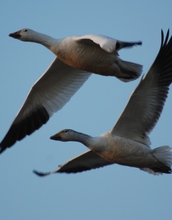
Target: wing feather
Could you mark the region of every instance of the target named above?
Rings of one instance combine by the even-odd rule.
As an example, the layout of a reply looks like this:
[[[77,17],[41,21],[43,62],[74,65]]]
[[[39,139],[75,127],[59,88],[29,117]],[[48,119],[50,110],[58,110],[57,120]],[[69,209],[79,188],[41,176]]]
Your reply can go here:
[[[126,42],[117,40],[107,36],[101,35],[93,35],[89,34],[91,35],[87,35],[79,37],[76,38],[76,41],[85,44],[87,44],[100,47],[101,48],[105,51],[111,53],[116,53],[117,55],[117,51],[125,47],[131,47],[135,45],[141,45],[142,43],[141,41],[131,42]]]
[[[55,173],[76,173],[85,171],[93,169],[102,167],[107,165],[111,165],[112,163],[102,158],[98,155],[92,151],[90,150],[86,152],[74,158],[73,158],[63,165],[58,168],[57,170],[50,172],[45,172],[47,173],[41,172],[39,172],[35,170],[33,172],[38,175],[41,176],[46,176]]]
[[[0,153],[4,151],[7,147],[11,147],[17,140],[21,140],[27,135],[29,135],[39,128],[48,121],[51,115],[55,112],[61,109],[70,99],[84,83],[89,77],[91,75],[90,73],[82,72],[69,66],[65,64],[57,58],[56,58],[48,69],[42,76],[33,86],[30,91],[24,103],[13,122],[6,135],[0,144]]]
[[[168,94],[169,88],[170,83],[171,85],[172,79],[172,36],[169,40],[169,30],[164,41],[164,35],[162,31],[161,46],[158,54],[155,60],[150,69],[145,77],[141,79],[141,81],[135,90],[132,94],[128,103],[116,124],[112,130],[113,134],[121,136],[138,141],[149,146],[150,142],[148,135],[154,127],[158,120],[162,111],[164,104]]]

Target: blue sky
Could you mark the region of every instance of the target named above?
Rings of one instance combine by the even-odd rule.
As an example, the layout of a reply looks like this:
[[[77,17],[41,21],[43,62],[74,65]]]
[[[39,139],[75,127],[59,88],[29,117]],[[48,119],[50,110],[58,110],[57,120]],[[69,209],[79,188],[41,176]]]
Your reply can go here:
[[[35,133],[14,145],[11,149],[7,149],[0,157],[0,172],[1,176],[0,187],[0,219],[10,220],[15,219],[22,219],[26,220],[35,219],[45,220],[50,219],[80,219],[84,220],[93,219],[125,219],[130,220],[137,219],[141,220],[154,219],[159,220],[172,218],[171,206],[172,190],[171,186],[172,180],[172,175],[154,176],[135,168],[126,167],[115,165],[79,174],[58,174],[43,178],[39,178],[32,173],[33,169],[44,171],[54,170],[69,159],[87,150],[84,146],[78,143],[65,143],[52,141],[48,138],[63,128],[71,128],[95,136],[100,134],[112,128],[126,104],[131,93],[139,82],[139,79],[134,82],[126,84],[121,82],[115,78],[93,75],[62,110],[54,115],[48,123]],[[72,35],[99,34],[110,36],[117,39],[129,41],[142,40],[144,45],[120,51],[120,57],[125,60],[136,62],[144,65],[143,72],[147,73],[157,54],[160,46],[160,32],[162,28],[166,32],[169,27],[172,35],[172,4],[171,0],[159,1],[153,0],[147,1],[133,0],[129,1],[119,0],[94,1],[90,0],[82,2],[78,0],[28,1],[15,0],[17,1],[1,0],[1,30],[0,34],[1,40],[1,73],[0,100],[1,104],[0,119],[0,138],[3,138],[27,95],[31,86],[42,74],[54,59],[54,55],[44,47],[40,45],[18,41],[9,37],[8,34],[25,27],[30,28],[57,38],[61,38]],[[171,130],[172,92],[170,92],[160,119],[156,127],[150,135],[153,148],[164,145],[172,145]]]

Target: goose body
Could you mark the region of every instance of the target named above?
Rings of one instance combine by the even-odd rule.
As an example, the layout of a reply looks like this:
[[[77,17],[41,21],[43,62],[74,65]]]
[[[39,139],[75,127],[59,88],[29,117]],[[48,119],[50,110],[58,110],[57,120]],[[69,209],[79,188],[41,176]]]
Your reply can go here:
[[[47,35],[40,33],[34,31],[30,29],[23,29],[19,31],[8,35],[10,36],[23,41],[28,41],[42,44],[50,50],[64,63],[74,68],[88,72],[94,73],[106,76],[114,76],[125,82],[130,81],[136,79],[140,76],[142,69],[141,65],[121,60],[118,55],[118,50],[127,47],[131,47],[135,45],[141,45],[142,43],[141,41],[133,42],[125,42],[114,39],[106,36],[100,35],[87,35],[80,37],[74,36],[68,37],[61,39],[55,39]]]
[[[0,144],[0,154],[7,148],[12,146],[17,141],[22,139],[27,135],[29,135],[39,128],[49,120],[53,113],[61,109],[84,83],[92,73],[108,76],[114,76],[126,82],[136,79],[140,76],[142,69],[141,65],[121,60],[118,56],[118,50],[123,48],[141,44],[141,42],[123,42],[105,36],[97,35],[88,35],[80,37],[73,36],[62,39],[55,39],[47,35],[28,29],[23,29],[9,35],[9,36],[19,40],[33,42],[41,44],[53,52],[56,56],[56,58],[47,70],[41,77],[32,87],[22,107],[13,122],[9,130]]]
[[[140,143],[136,141],[116,135],[112,135],[110,131],[100,136],[96,137],[92,137],[70,129],[66,129],[62,131],[51,137],[51,139],[55,140],[64,141],[75,141],[80,142],[86,146],[92,151],[96,154],[105,159],[109,163],[116,163],[122,165],[134,167],[138,167],[143,170],[150,172],[148,173],[158,174],[161,172],[167,173],[171,172],[170,167],[172,163],[172,154],[170,151],[171,148],[168,146],[164,146],[153,150],[145,144]],[[164,164],[162,165],[158,158],[154,155],[163,153],[166,159]],[[162,158],[163,163],[164,162],[164,158]],[[161,154],[160,157],[161,159]]]
[[[70,129],[63,130],[52,136],[51,139],[61,141],[76,141],[82,143],[91,150],[88,151],[72,159],[65,164],[61,166],[56,170],[52,172],[45,173],[34,171],[37,175],[44,176],[54,173],[62,172],[71,173],[80,172],[116,163],[122,165],[136,167],[153,174],[170,173],[172,172],[171,165],[172,167],[172,154],[171,147],[167,146],[163,146],[152,149],[150,147],[150,142],[149,135],[158,120],[163,109],[164,104],[168,94],[169,87],[172,82],[172,36],[169,40],[169,31],[168,31],[165,39],[162,31],[162,40],[159,52],[154,62],[145,77],[143,77],[130,98],[128,103],[125,108],[114,127],[109,131],[97,137],[93,137]]]

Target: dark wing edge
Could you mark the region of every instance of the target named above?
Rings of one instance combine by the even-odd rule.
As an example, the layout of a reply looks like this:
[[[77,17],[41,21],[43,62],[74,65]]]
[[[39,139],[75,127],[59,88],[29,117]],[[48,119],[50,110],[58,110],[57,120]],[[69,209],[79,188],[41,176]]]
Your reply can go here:
[[[150,145],[150,141],[148,136],[156,124],[162,112],[168,93],[170,84],[172,83],[172,37],[169,37],[169,30],[164,38],[164,33],[165,32],[161,31],[161,45],[158,53],[147,74],[143,77],[138,85],[132,94],[126,106],[114,127],[113,126],[112,132],[113,134],[125,137],[132,138],[132,139],[145,144]]]
[[[160,89],[158,94],[160,102],[158,104],[155,117],[154,123],[151,124],[153,125],[149,127],[147,131],[149,133],[153,128],[156,124],[159,119],[161,114],[164,107],[164,104],[167,98],[169,90],[169,87],[172,82],[172,35],[169,39],[169,28],[168,30],[165,39],[164,38],[164,33],[161,29],[161,45],[160,50],[152,66],[153,66],[155,62],[160,64],[158,66],[158,67],[156,71],[158,75],[157,80],[158,85]]]
[[[16,122],[14,121],[8,131],[4,138],[0,144],[0,153],[2,153],[5,149],[10,147],[16,143],[19,140],[23,139],[26,135],[30,135],[31,134],[36,130],[37,130],[44,124],[48,121],[50,116],[49,115],[45,108],[42,106],[36,108],[34,112],[33,111],[23,120]]]
[[[112,162],[107,161],[92,151],[90,150],[86,152],[68,161],[68,162],[61,166],[56,170],[51,172],[40,172],[36,170],[32,170],[34,171],[32,172],[41,177],[47,176],[51,174],[58,173],[76,173],[90,170],[113,164]]]
[[[67,65],[57,58],[53,62],[43,75],[36,81],[32,87],[23,105],[19,111],[7,133],[4,138],[0,144],[0,153],[2,153],[5,149],[10,147],[18,141],[22,139],[26,136],[31,134],[38,129],[49,120],[53,113],[59,111],[71,98],[80,88],[90,76],[92,73],[86,73]]]

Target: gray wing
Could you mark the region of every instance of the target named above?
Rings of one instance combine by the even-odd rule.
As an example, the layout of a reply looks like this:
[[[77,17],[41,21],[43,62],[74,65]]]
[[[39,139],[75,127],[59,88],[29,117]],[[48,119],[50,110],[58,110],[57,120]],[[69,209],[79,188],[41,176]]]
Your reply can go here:
[[[12,146],[17,140],[21,140],[27,135],[29,135],[39,128],[48,121],[51,115],[55,112],[61,109],[70,99],[75,93],[84,83],[88,79],[91,74],[86,72],[81,71],[73,68],[65,64],[57,58],[56,58],[48,69],[42,76],[33,86],[30,91],[24,103],[13,122],[6,135],[0,144],[0,153],[4,151],[7,148]]]
[[[161,46],[158,54],[155,60],[150,69],[145,77],[141,79],[141,81],[135,90],[132,94],[128,103],[116,124],[112,130],[113,134],[117,135],[137,141],[147,145],[151,144],[150,143],[148,135],[154,127],[159,118],[169,91],[169,86],[172,81],[172,36],[169,40],[169,30],[164,41],[164,35],[161,31]]]
[[[76,40],[76,41],[84,44],[88,44],[101,47],[101,48],[107,52],[112,53],[116,52],[121,49],[125,47],[131,47],[137,45],[141,45],[142,43],[141,41],[131,42],[126,42],[117,40],[106,36],[100,35],[93,35],[89,34],[91,35],[86,35],[81,37],[77,37]]]
[[[75,173],[89,170],[101,167],[108,165],[111,165],[112,163],[102,158],[98,155],[92,151],[88,151],[70,160],[66,163],[58,168],[57,170],[50,172],[45,172],[47,173],[41,172],[39,172],[35,170],[33,172],[39,176],[46,176],[55,173]]]

